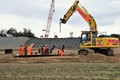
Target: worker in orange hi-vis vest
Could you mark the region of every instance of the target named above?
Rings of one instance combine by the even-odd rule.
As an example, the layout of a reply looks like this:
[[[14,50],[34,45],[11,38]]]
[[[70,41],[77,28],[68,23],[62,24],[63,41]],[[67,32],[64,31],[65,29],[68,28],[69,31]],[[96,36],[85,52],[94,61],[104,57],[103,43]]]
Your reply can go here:
[[[19,51],[20,55],[23,55],[24,53],[24,45],[20,45],[20,47]]]
[[[26,50],[27,50],[27,55],[31,55],[32,53],[32,48],[34,44],[32,42],[32,44],[28,46]]]
[[[60,49],[58,49],[58,55],[63,56],[64,54],[64,52]]]
[[[32,50],[31,46],[28,46],[27,49],[27,55],[31,55],[32,51]]]

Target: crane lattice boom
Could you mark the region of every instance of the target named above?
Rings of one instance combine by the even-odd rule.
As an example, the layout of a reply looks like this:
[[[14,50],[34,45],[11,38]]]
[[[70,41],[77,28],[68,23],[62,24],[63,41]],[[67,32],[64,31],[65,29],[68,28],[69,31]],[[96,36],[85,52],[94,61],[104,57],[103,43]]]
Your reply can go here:
[[[54,7],[55,3],[55,0],[52,0],[50,7],[48,18],[47,24],[45,32],[45,37],[48,38],[49,36],[51,24],[53,15],[54,10],[55,11]]]

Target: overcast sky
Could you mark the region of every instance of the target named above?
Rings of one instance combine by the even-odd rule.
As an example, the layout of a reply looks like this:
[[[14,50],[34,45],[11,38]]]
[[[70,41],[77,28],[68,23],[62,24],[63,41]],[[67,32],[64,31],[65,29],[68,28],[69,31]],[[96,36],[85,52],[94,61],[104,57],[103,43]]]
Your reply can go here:
[[[39,37],[40,35],[44,35],[44,32],[41,30],[46,28],[48,15],[50,6],[52,0],[0,0],[0,29],[8,29],[12,27],[16,29],[18,30],[16,31],[23,31],[23,28],[30,28],[35,35],[35,36]],[[84,6],[91,15],[95,18],[97,25],[98,31],[101,32],[107,32],[107,34],[116,33],[120,34],[120,28],[119,30],[120,24],[120,0],[80,0],[80,4]],[[59,29],[59,19],[63,17],[63,16],[70,7],[73,4],[75,0],[55,0],[55,13],[54,13],[51,27],[50,32],[50,37],[54,37],[54,34],[57,34],[59,38],[60,37],[68,37],[71,35],[68,33],[73,32],[73,37],[79,37],[81,33],[81,31],[85,30],[89,30],[89,26],[88,25],[80,15],[76,12],[74,13],[68,21],[67,23],[62,25],[62,31],[60,34]]]

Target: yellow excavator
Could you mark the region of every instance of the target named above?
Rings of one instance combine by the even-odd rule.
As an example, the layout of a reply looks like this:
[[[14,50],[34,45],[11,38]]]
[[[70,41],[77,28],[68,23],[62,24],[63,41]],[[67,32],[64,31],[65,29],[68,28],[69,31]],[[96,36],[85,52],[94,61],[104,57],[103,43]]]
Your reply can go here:
[[[114,54],[113,48],[117,48],[119,46],[119,42],[118,38],[117,38],[110,36],[98,36],[97,26],[95,20],[87,11],[81,4],[79,7],[78,2],[79,4],[79,0],[76,0],[73,5],[72,5],[64,16],[64,17],[60,19],[60,27],[62,22],[63,23],[65,24],[75,11],[77,11],[83,18],[88,24],[90,28],[90,31],[81,31],[80,47],[80,51],[79,49],[78,54],[82,54],[86,55],[92,51],[94,51],[96,53],[101,53],[109,56],[113,56]]]

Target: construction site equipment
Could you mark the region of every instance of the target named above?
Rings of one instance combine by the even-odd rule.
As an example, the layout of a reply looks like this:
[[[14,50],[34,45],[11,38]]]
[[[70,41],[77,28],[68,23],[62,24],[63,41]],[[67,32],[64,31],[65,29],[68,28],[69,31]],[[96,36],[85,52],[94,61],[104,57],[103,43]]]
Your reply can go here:
[[[81,36],[80,47],[80,51],[79,49],[78,54],[88,54],[91,50],[95,52],[97,52],[108,55],[109,56],[113,56],[114,54],[114,52],[112,48],[117,48],[119,46],[119,42],[118,38],[112,37],[105,37],[107,36],[103,37],[99,37],[97,36],[98,32],[97,29],[97,25],[94,18],[89,14],[85,8],[81,5],[80,6],[78,5],[79,1],[80,0],[76,0],[73,5],[72,5],[64,16],[64,17],[60,19],[60,26],[62,22],[63,23],[65,24],[75,11],[77,11],[83,18],[88,24],[90,28],[90,31],[82,31]]]
[[[55,0],[52,0],[50,7],[48,18],[47,25],[45,31],[45,36],[44,34],[45,38],[48,38],[49,36],[51,24],[52,20],[53,14],[55,11],[54,7],[55,3]]]

